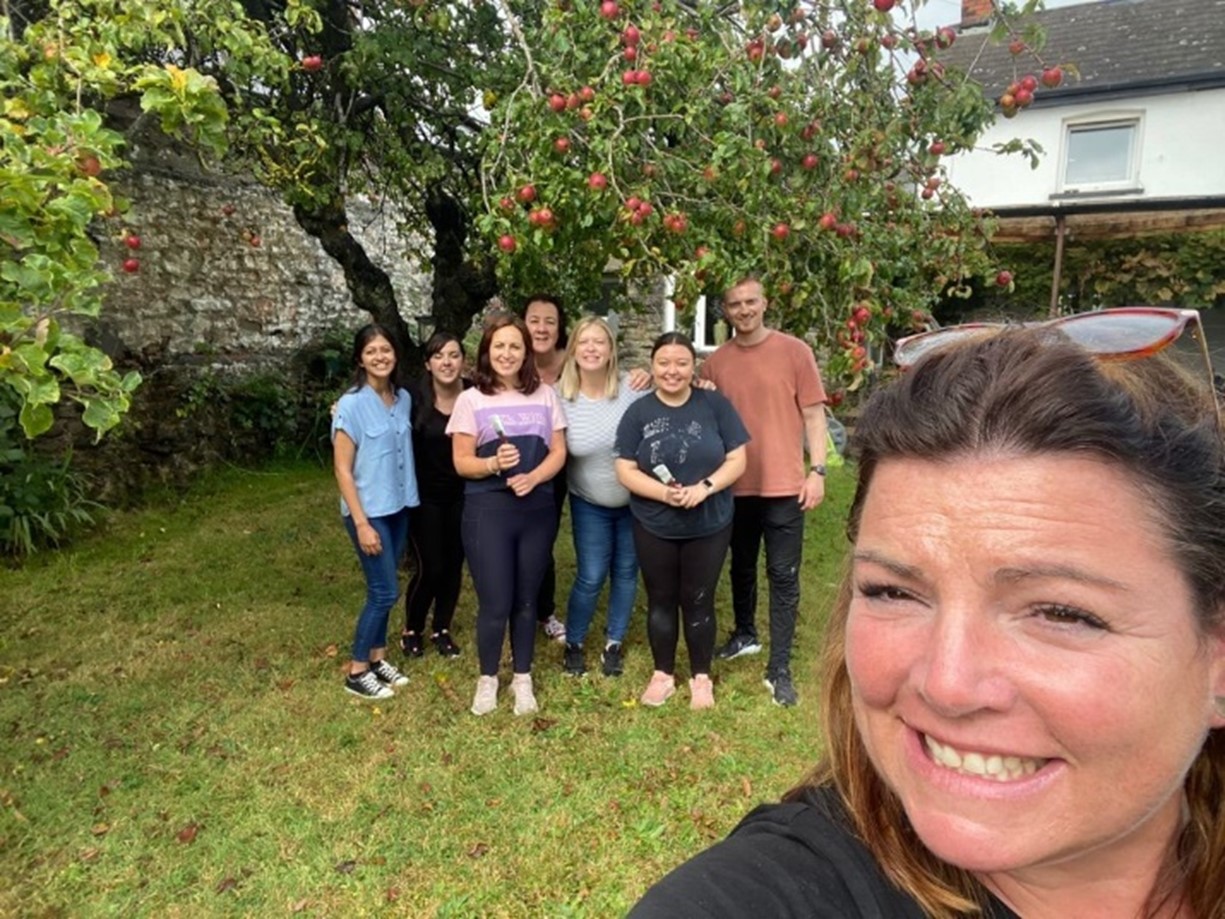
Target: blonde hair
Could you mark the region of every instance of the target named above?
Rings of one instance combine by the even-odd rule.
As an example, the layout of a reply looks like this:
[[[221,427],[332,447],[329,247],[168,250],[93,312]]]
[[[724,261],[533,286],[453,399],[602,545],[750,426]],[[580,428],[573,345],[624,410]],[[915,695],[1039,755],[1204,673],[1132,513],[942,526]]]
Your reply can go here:
[[[581,389],[581,379],[576,359],[576,351],[579,338],[589,328],[596,327],[602,330],[607,337],[610,347],[610,352],[604,398],[615,399],[619,391],[619,378],[616,337],[607,321],[597,316],[585,316],[578,322],[570,333],[557,386],[558,394],[567,401],[575,401]]]

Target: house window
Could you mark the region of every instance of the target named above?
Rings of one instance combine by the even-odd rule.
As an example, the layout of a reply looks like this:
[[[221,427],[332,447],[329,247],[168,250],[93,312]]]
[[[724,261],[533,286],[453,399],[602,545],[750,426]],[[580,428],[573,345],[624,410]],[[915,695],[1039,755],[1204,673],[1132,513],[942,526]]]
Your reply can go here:
[[[701,352],[712,351],[728,339],[728,330],[722,307],[722,297],[714,295],[703,295],[698,299],[695,310],[693,332],[692,338],[697,349]]]
[[[1138,156],[1140,125],[1139,117],[1113,120],[1067,124],[1062,189],[1067,192],[1134,190],[1138,188]]]

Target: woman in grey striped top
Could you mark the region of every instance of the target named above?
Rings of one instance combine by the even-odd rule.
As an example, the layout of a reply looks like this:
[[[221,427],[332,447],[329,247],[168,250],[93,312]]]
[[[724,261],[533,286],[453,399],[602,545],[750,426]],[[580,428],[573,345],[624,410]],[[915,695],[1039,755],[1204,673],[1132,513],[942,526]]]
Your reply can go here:
[[[614,443],[617,426],[627,407],[646,393],[632,390],[627,379],[619,375],[614,334],[606,321],[596,316],[581,319],[570,335],[557,388],[567,419],[566,437],[568,457],[567,474],[576,562],[576,574],[567,605],[564,668],[569,675],[579,676],[586,672],[584,644],[604,581],[610,580],[607,621],[601,661],[604,675],[619,676],[623,669],[623,642],[630,621],[637,584],[637,566],[628,491],[618,482],[614,469]]]

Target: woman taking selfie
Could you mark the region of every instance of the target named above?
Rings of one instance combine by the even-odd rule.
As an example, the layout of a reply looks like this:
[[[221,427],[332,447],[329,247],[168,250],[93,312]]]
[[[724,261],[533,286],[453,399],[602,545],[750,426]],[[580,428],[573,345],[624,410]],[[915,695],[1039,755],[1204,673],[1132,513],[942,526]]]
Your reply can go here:
[[[452,658],[461,652],[452,637],[451,626],[460,592],[464,557],[461,532],[464,480],[454,469],[451,439],[445,432],[457,399],[469,383],[462,378],[465,357],[461,340],[454,333],[436,331],[425,344],[426,371],[413,388],[412,437],[421,505],[410,512],[408,555],[414,563],[405,598],[406,625],[400,641],[405,656],[423,656],[426,620],[433,608],[430,641],[439,655]]]
[[[1225,447],[1207,365],[1191,374],[1170,357],[1176,338],[1193,344],[1199,317],[1192,311],[1127,308],[1074,316],[1027,328],[955,327],[899,342],[900,380],[871,398],[853,434],[860,481],[850,514],[851,562],[829,624],[823,660],[825,752],[813,775],[780,805],[759,808],[726,840],[674,872],[643,898],[633,916],[839,916],[1144,917],[1148,919],[1221,919],[1225,910]]]
[[[514,714],[521,715],[537,711],[531,675],[535,641],[536,598],[557,530],[552,481],[565,463],[565,419],[553,388],[541,385],[531,354],[527,328],[518,317],[502,314],[487,323],[478,350],[473,387],[458,396],[447,431],[452,437],[454,468],[467,480],[462,523],[464,549],[478,599],[476,629],[480,674],[471,711],[481,716],[496,708],[498,672],[505,636],[510,629],[513,667]]]
[[[630,491],[636,550],[648,598],[648,636],[654,660],[654,674],[639,701],[653,707],[664,704],[675,692],[675,661],[679,629],[683,627],[690,664],[690,707],[697,710],[714,706],[713,687],[710,677],[716,631],[714,604],[716,583],[729,547],[733,510],[730,486],[744,471],[748,434],[730,402],[717,392],[693,388],[696,355],[691,341],[680,332],[667,332],[655,340],[651,357],[655,391],[626,409],[617,431],[615,465],[619,481]]]
[[[342,520],[357,552],[366,583],[366,600],[358,618],[345,690],[364,699],[383,699],[394,695],[392,688],[407,684],[407,678],[385,659],[388,617],[399,596],[398,567],[407,540],[409,508],[419,504],[410,435],[410,394],[395,385],[396,353],[390,331],[372,323],[357,331],[353,350],[354,376],[352,388],[338,399],[332,421],[335,477],[340,491]]]

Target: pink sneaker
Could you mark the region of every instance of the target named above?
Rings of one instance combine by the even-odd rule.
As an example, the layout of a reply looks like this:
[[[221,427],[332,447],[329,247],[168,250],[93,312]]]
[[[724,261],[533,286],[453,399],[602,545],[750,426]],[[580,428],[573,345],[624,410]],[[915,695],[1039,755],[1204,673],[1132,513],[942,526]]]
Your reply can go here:
[[[693,677],[689,682],[691,696],[690,709],[697,710],[713,708],[715,704],[713,693],[713,685],[709,675],[700,674]]]
[[[656,670],[653,675],[646,689],[640,698],[641,705],[652,707],[658,707],[664,704],[675,692],[675,681],[672,675]]]

